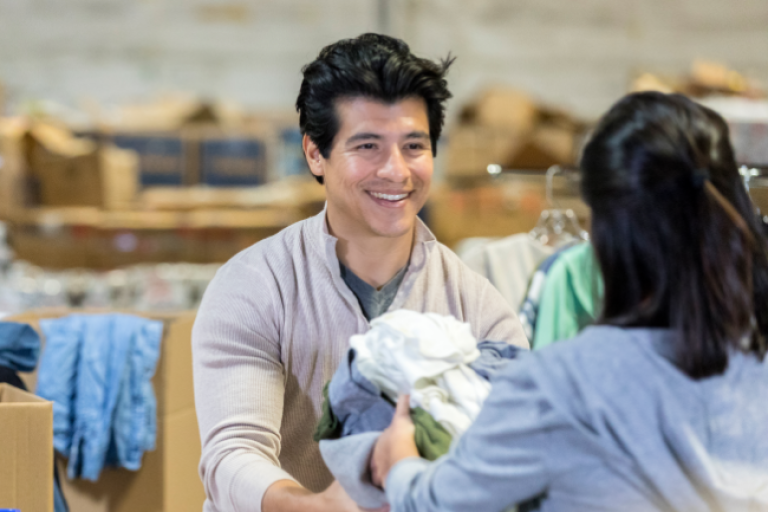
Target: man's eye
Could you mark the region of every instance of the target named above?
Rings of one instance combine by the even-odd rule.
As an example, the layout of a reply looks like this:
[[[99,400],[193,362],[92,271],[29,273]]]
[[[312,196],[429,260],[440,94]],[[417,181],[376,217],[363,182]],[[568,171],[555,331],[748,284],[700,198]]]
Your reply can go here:
[[[406,145],[406,148],[410,150],[421,150],[425,149],[425,148],[424,144],[420,143],[410,143]]]
[[[374,143],[366,143],[359,146],[358,145],[358,149],[363,149],[368,150],[376,148]]]

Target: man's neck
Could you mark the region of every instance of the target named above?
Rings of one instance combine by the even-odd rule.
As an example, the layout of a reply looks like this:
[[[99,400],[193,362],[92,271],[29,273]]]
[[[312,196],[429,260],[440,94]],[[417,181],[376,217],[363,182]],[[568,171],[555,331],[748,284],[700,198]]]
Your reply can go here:
[[[391,280],[409,261],[415,237],[415,226],[410,232],[398,237],[386,237],[373,235],[365,236],[358,235],[351,237],[335,232],[329,223],[329,231],[337,237],[336,252],[340,262],[348,268],[358,277],[378,290]]]

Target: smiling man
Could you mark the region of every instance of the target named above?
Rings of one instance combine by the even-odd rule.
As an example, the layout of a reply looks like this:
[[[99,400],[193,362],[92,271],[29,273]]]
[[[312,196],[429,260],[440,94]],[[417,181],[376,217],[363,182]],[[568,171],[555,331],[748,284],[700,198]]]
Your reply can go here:
[[[416,215],[427,200],[433,169],[433,159],[444,119],[444,103],[450,96],[444,76],[451,61],[437,63],[414,56],[404,42],[387,36],[367,34],[325,47],[316,60],[306,66],[297,102],[305,154],[312,174],[326,187],[327,206],[319,215],[296,224],[238,254],[220,270],[206,292],[193,332],[195,398],[203,449],[200,471],[207,493],[206,512],[261,511],[348,511],[358,510],[326,469],[312,435],[322,410],[322,390],[346,352],[350,336],[368,331],[370,319],[399,308],[450,315],[470,323],[475,337],[529,346],[516,317],[490,283],[464,266],[451,251],[439,243]]]

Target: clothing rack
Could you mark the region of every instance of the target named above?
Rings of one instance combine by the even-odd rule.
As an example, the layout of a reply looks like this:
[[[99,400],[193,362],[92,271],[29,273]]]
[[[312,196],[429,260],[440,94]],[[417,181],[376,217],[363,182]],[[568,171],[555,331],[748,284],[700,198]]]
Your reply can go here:
[[[489,164],[486,169],[493,181],[502,181],[506,178],[522,177],[529,178],[534,177],[539,177],[546,180],[546,187],[545,191],[547,203],[552,207],[558,207],[555,197],[554,177],[565,179],[565,187],[558,189],[559,195],[562,195],[573,198],[580,198],[580,187],[581,175],[579,169],[573,166],[555,165],[550,166],[544,173],[541,169],[515,169],[505,168],[497,164]]]
[[[487,166],[487,171],[490,176],[495,179],[503,179],[504,176],[540,176],[544,177],[548,180],[547,185],[548,199],[551,199],[552,187],[551,179],[554,175],[558,175],[568,180],[568,190],[575,190],[578,194],[578,184],[581,178],[579,169],[575,167],[558,165],[552,166],[544,173],[539,169],[511,169],[502,167],[501,165],[492,163]],[[745,165],[741,165],[738,170],[744,181],[745,187],[749,190],[752,188],[768,188],[768,167],[753,167]],[[554,168],[558,168],[558,172],[552,173]]]
[[[499,164],[491,163],[486,168],[488,174],[493,177],[501,177],[507,175],[540,176],[544,176],[545,172],[540,169],[519,169],[505,168]],[[579,174],[579,169],[575,167],[557,164],[549,167],[546,172],[547,172],[553,168],[558,168],[559,170],[558,174],[566,175],[575,174]]]
[[[545,172],[539,169],[515,169],[505,168],[497,164],[489,164],[486,169],[493,181],[503,181],[507,178],[521,177],[528,178],[540,178],[547,181],[545,192],[547,202],[550,208],[558,209],[559,205],[555,195],[554,178],[557,177],[565,180],[566,186],[557,190],[559,197],[571,199],[580,198],[580,185],[581,175],[578,168],[570,166],[552,166]],[[763,212],[768,212],[768,167],[764,167],[741,165],[738,170],[743,180],[745,187],[750,194],[755,205]],[[768,225],[768,215],[764,215],[764,222]]]
[[[541,213],[538,222],[529,235],[545,244],[550,243],[553,238],[558,238],[569,233],[574,239],[589,240],[589,235],[579,224],[577,215],[571,207],[564,206],[555,199],[554,177],[563,177],[566,181],[565,191],[567,196],[579,197],[579,188],[580,174],[577,168],[556,165],[552,165],[543,174],[541,170],[521,169],[505,169],[497,164],[490,164],[487,169],[488,173],[496,180],[511,176],[538,177],[545,179],[545,195],[547,207]]]

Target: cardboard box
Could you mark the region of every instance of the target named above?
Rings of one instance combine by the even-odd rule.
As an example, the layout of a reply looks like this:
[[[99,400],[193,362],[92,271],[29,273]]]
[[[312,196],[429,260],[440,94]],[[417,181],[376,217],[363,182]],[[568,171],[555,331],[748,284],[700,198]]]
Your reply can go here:
[[[9,229],[9,236],[12,248],[18,258],[47,269],[93,268],[97,263],[94,259],[94,236],[95,230],[84,227],[62,227],[53,231],[47,231],[34,226],[23,226],[11,225]]]
[[[450,247],[455,247],[461,240],[471,237],[505,237],[516,233],[527,232],[534,228],[539,220],[542,210],[555,207],[562,209],[572,209],[583,227],[589,226],[590,210],[570,187],[565,179],[559,177],[554,180],[553,194],[557,205],[548,205],[546,197],[546,179],[544,174],[531,174],[506,175],[501,179],[482,186],[460,189],[444,187],[436,188],[430,195],[430,227],[439,241]]]
[[[228,133],[216,131],[199,134],[199,175],[201,184],[216,187],[233,187],[262,185],[267,182],[268,175],[267,144],[265,138],[259,137],[255,134],[232,132]]]
[[[519,133],[513,129],[483,127],[485,126],[458,126],[449,133],[448,140],[446,171],[446,175],[451,178],[488,177],[487,168],[489,164],[498,164],[504,166],[512,159],[523,140]]]
[[[278,179],[286,178],[296,176],[311,176],[302,145],[303,137],[297,124],[295,127],[286,127],[280,130],[280,149],[279,156],[276,163]]]
[[[121,149],[111,145],[100,148],[100,165],[103,185],[102,198],[102,208],[109,210],[127,210],[133,206],[138,194],[139,168],[139,155],[133,151]]]
[[[553,165],[572,165],[575,160],[575,136],[573,130],[564,126],[545,125],[536,129],[517,150],[510,160],[504,162],[504,166],[513,169],[546,169]]]
[[[4,218],[8,218],[13,212],[25,207],[30,203],[29,182],[26,172],[25,155],[25,137],[27,126],[22,118],[1,118],[0,123],[0,180],[0,214]]]
[[[194,394],[192,372],[191,331],[195,316],[194,311],[169,314],[133,313],[141,316],[161,320],[165,323],[160,357],[153,383],[158,404],[157,415],[157,445],[154,451],[145,453],[140,470],[136,472],[120,469],[105,469],[98,482],[62,479],[62,488],[71,510],[77,512],[182,512],[201,511],[206,496],[197,471],[201,450],[201,446],[194,405]],[[28,323],[39,330],[39,321],[44,318],[55,318],[75,312],[63,309],[33,311],[15,316],[12,321]],[[34,389],[36,374],[22,376],[30,389]],[[59,460],[59,469],[65,471],[65,460]]]
[[[91,153],[75,156],[68,156],[58,155],[40,150],[36,159],[35,169],[34,173],[38,180],[40,195],[40,204],[48,206],[101,206],[103,185],[100,169],[100,159],[98,151],[94,148]]]
[[[302,136],[299,127],[299,114],[293,110],[284,110],[270,111],[260,110],[258,113],[244,118],[240,128],[243,132],[251,134],[264,141],[266,145],[267,181],[271,182],[278,181],[296,176],[311,177],[307,166],[302,147]]]
[[[571,165],[575,160],[575,132],[569,126],[541,125],[529,134],[521,135],[514,130],[476,126],[460,126],[453,129],[448,138],[448,153],[446,175],[450,178],[475,178],[488,177],[487,169],[489,164],[497,164],[506,169],[545,169],[554,164]]]
[[[429,200],[431,219],[430,227],[440,242],[450,247],[456,246],[461,240],[471,237],[502,237],[531,230],[536,224],[541,210],[545,207],[544,188],[539,180],[531,179],[517,182],[515,187],[508,190],[504,187],[489,185],[474,188],[434,190]]]
[[[27,173],[37,182],[38,202],[45,206],[90,206],[108,209],[125,209],[130,208],[137,194],[138,178],[138,157],[134,152],[120,149],[111,145],[102,146],[91,140],[74,137],[66,130],[52,125],[36,124],[27,131],[24,139],[26,162],[29,168]]]
[[[269,165],[267,153],[268,139],[246,130],[225,130],[214,126],[204,127],[187,127],[176,132],[158,133],[118,133],[111,139],[118,147],[135,151],[139,154],[140,184],[145,187],[154,186],[177,186],[201,184],[220,187],[256,186],[267,182]]]
[[[147,210],[158,211],[162,210],[175,211],[184,211],[204,209],[250,209],[273,208],[295,209],[310,204],[320,204],[320,210],[325,201],[325,188],[315,182],[312,178],[304,177],[279,181],[256,187],[151,187],[141,192],[138,206]]]
[[[4,383],[0,387],[0,508],[15,508],[25,512],[53,512],[53,416],[52,403]]]
[[[461,115],[461,121],[465,123],[494,128],[501,128],[514,131],[520,135],[524,135],[532,130],[537,120],[537,108],[532,98],[524,92],[509,87],[492,87],[483,92],[476,101],[466,106]]]
[[[207,107],[192,96],[184,94],[165,94],[146,102],[120,105],[101,120],[102,124],[112,127],[120,132],[143,133],[174,132],[190,119],[194,120],[201,118],[201,111]]]
[[[93,141],[74,137],[68,130],[52,124],[44,123],[34,123],[25,135],[26,159],[29,175],[36,180],[38,187],[39,203],[48,206],[102,206],[102,180],[98,147]]]
[[[134,151],[138,154],[139,162],[139,183],[143,186],[153,186],[157,185],[178,186],[196,183],[190,156],[191,149],[188,142],[179,133],[175,132],[141,133],[122,132],[114,135],[111,140],[117,147]]]
[[[239,105],[230,102],[214,101],[201,101],[192,95],[173,93],[159,96],[147,102],[121,105],[107,113],[97,113],[96,118],[102,117],[100,124],[111,127],[119,131],[140,132],[171,132],[192,124],[214,124],[222,126],[236,126],[242,124],[245,113]]]
[[[306,198],[292,207],[264,207],[247,210],[235,209],[195,209],[187,211],[106,211],[90,207],[76,208],[46,208],[21,210],[13,216],[9,225],[9,242],[17,257],[39,266],[52,269],[85,268],[107,269],[135,264],[189,261],[201,263],[224,262],[246,247],[294,223],[319,212],[323,206],[322,201],[308,201],[313,198],[321,198],[322,187],[308,182],[308,187],[300,187],[284,196]],[[226,230],[241,241],[241,233],[250,242],[247,246],[239,242],[211,248],[204,234],[207,229]]]

